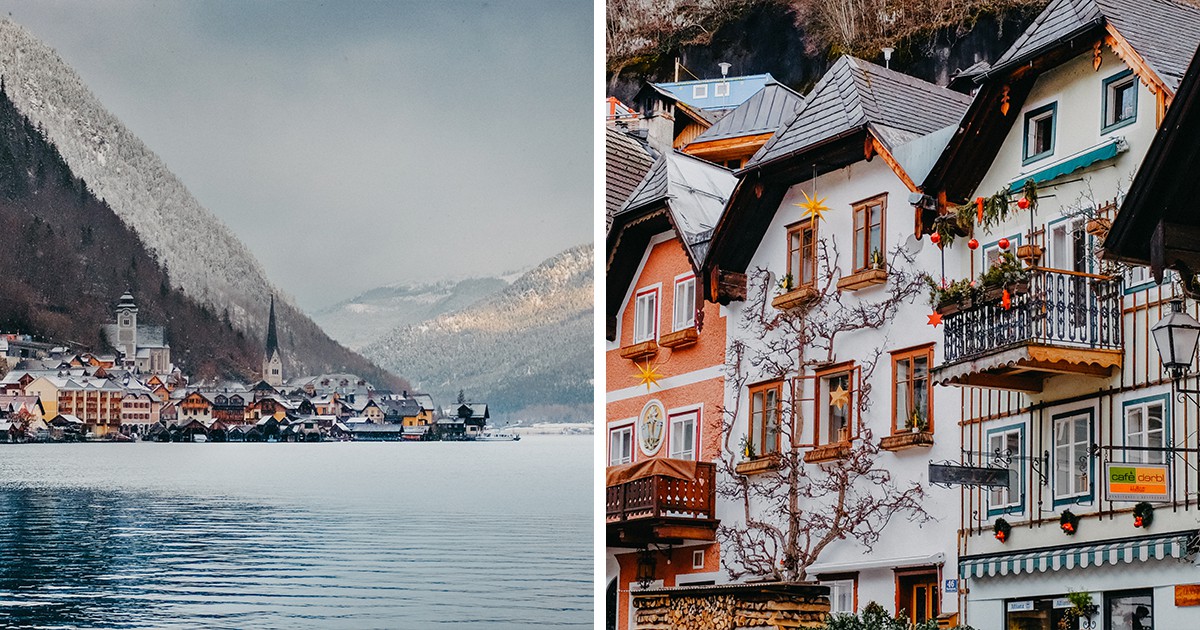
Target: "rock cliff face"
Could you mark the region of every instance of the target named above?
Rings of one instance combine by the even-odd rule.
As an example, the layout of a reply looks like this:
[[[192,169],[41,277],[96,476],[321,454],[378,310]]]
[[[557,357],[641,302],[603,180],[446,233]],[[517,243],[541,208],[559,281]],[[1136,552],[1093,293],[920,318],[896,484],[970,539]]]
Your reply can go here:
[[[75,72],[51,49],[13,21],[0,18],[0,70],[13,103],[55,145],[69,169],[134,232],[157,263],[169,272],[170,285],[228,322],[249,339],[264,339],[270,295],[281,293],[269,282],[257,260],[226,226],[202,206],[159,158],[99,103]],[[402,387],[404,382],[336,343],[285,298],[276,300],[280,342],[288,374],[351,371],[383,386]]]
[[[593,246],[583,245],[569,249],[545,261],[500,292],[470,306],[420,323],[400,327],[364,349],[364,354],[384,366],[409,377],[417,389],[434,395],[439,404],[452,404],[461,388],[468,399],[488,401],[493,415],[505,420],[590,420],[592,416],[593,381]]]

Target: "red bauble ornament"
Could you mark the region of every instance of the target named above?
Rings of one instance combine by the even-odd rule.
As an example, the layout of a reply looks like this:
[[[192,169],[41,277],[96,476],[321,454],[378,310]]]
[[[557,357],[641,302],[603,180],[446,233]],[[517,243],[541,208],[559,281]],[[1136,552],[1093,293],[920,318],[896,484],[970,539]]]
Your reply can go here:
[[[1140,516],[1135,516],[1134,521],[1134,526],[1140,529],[1143,525],[1143,518]]]
[[[978,248],[979,244],[979,242],[974,238],[973,238],[968,241],[968,247],[972,250],[974,250]]]
[[[997,531],[995,534],[995,538],[1001,542],[1003,542],[1002,543],[1006,541],[1006,535],[1004,531]]]
[[[939,234],[935,232],[930,235],[930,242],[936,245],[940,242],[940,236]]]
[[[1023,210],[1028,208],[1030,204],[1029,200],[1025,197],[1021,197],[1017,202],[1018,208]]]
[[[998,240],[998,245],[1001,250],[1008,250],[1010,243],[1007,238],[1002,238]]]

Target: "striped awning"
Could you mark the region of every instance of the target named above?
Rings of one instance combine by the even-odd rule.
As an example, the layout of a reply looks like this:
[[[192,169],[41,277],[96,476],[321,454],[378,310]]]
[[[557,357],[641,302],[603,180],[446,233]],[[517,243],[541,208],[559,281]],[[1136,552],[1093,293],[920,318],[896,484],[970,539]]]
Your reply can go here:
[[[965,578],[978,578],[1086,568],[1092,566],[1111,565],[1169,558],[1181,559],[1190,554],[1197,532],[1180,532],[1156,537],[1147,537],[1102,543],[1067,546],[1021,553],[961,557],[959,563],[960,577]]]

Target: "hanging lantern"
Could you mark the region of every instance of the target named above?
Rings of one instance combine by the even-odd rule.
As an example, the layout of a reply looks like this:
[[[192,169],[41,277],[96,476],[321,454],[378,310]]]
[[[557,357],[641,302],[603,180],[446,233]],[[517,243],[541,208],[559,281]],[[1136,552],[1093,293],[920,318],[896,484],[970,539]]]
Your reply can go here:
[[[1010,241],[1006,238],[1001,238],[998,242],[998,247],[1002,250],[1007,251],[1010,245]]]
[[[940,242],[941,239],[939,234],[935,232],[930,235],[930,242],[936,245]]]
[[[974,250],[978,248],[979,244],[978,240],[974,238],[973,238],[968,241],[968,247],[972,250]]]
[[[1022,197],[1017,201],[1017,205],[1019,209],[1024,210],[1028,208],[1030,204],[1028,198]]]

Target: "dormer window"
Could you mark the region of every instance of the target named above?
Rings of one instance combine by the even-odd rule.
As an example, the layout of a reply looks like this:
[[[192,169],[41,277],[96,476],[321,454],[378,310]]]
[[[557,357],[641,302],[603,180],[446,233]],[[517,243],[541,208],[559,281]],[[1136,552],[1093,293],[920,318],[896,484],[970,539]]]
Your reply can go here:
[[[1025,138],[1023,164],[1027,164],[1051,155],[1054,149],[1054,137],[1056,129],[1056,103],[1052,103],[1028,112],[1025,117]]]
[[[1136,121],[1137,93],[1137,81],[1131,70],[1128,69],[1109,78],[1104,81],[1103,104],[1104,117],[1101,132],[1105,133],[1132,123]]]
[[[722,82],[714,85],[714,97],[728,97],[730,92],[730,84],[727,82]]]
[[[707,98],[708,94],[708,88],[707,84],[699,84],[693,86],[693,99],[702,99]]]

